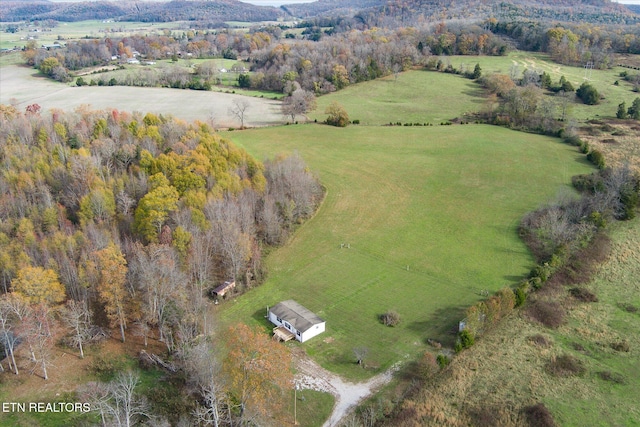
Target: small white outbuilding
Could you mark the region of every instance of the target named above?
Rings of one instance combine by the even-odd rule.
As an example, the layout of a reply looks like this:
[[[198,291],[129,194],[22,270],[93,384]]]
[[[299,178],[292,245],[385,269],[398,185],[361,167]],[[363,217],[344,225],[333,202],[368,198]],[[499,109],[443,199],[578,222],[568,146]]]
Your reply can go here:
[[[293,300],[288,300],[279,303],[269,309],[268,316],[269,320],[279,328],[284,328],[294,336],[299,342],[304,342],[317,335],[325,331],[325,321],[309,310]]]

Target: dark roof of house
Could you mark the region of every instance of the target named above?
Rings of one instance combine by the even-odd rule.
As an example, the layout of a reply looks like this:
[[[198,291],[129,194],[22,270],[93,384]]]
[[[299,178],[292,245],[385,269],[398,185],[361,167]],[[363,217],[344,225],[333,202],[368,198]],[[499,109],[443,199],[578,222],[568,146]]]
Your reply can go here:
[[[227,281],[213,290],[214,294],[223,294],[227,292],[230,289],[235,287],[235,281]]]
[[[270,309],[270,312],[274,314],[279,318],[285,320],[293,326],[297,330],[301,332],[305,332],[313,326],[324,322],[325,321],[309,310],[293,300],[288,300],[279,303]]]

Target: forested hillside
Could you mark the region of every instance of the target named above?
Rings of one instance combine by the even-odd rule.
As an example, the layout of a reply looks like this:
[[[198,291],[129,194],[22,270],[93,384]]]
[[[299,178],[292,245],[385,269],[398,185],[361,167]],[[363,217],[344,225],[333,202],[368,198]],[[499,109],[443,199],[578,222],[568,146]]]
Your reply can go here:
[[[32,2],[10,1],[0,3],[0,21],[6,22],[44,20],[50,19],[65,22],[72,22],[93,19],[115,19],[126,21],[159,22],[186,21],[203,21],[219,23],[232,20],[252,22],[274,20],[286,15],[283,11],[270,7],[256,6],[234,0],[215,0],[207,1],[138,2],[129,4],[120,2],[97,1],[93,2],[59,2],[37,1]]]
[[[30,366],[46,379],[54,343],[60,338],[81,353],[97,330],[111,328],[122,342],[134,335],[157,338],[181,364],[198,336],[207,333],[207,292],[224,281],[237,281],[235,292],[259,284],[263,278],[262,255],[264,248],[284,242],[293,226],[312,214],[324,193],[299,156],[282,157],[262,163],[214,133],[207,124],[187,122],[151,114],[131,114],[114,110],[41,113],[34,103],[24,114],[9,106],[0,106],[0,192],[0,247],[2,343],[10,358],[9,369],[17,374]]]
[[[527,19],[575,22],[630,24],[638,21],[639,17],[623,6],[607,0],[543,0],[529,1],[519,0],[508,2],[496,1],[462,0],[449,1],[443,0],[377,1],[342,1],[322,0],[317,2],[286,6],[287,11],[297,16],[307,17],[332,16],[345,15],[348,11],[361,10],[354,15],[357,19],[370,26],[413,25],[427,21],[434,22],[447,19],[480,19],[492,17],[499,19]]]

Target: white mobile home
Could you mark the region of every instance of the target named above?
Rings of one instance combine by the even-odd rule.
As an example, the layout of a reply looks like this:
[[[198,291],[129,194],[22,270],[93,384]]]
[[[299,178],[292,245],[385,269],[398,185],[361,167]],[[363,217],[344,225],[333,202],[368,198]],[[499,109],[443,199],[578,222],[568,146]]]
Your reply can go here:
[[[298,341],[303,342],[325,331],[325,321],[312,312],[291,299],[280,303],[269,309],[268,317],[271,322],[280,328],[284,328],[294,336]]]

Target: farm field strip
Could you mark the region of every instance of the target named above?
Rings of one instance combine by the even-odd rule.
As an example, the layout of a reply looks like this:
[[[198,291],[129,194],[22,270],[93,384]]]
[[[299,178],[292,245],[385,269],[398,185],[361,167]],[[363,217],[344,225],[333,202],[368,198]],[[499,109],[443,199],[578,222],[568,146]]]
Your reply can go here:
[[[89,86],[77,87],[55,82],[43,77],[39,77],[36,70],[20,66],[7,65],[0,67],[0,103],[9,104],[15,99],[19,108],[24,109],[28,104],[37,103],[45,110],[54,109],[72,110],[81,106],[89,106],[94,109],[107,109],[112,108],[130,111],[151,112],[158,114],[169,114],[183,119],[207,121],[213,119],[215,126],[240,126],[240,122],[228,112],[234,100],[239,99],[241,95],[224,93],[163,88],[152,88],[117,86]],[[282,116],[279,102],[270,99],[251,97],[241,97],[251,103],[246,115],[246,123],[250,126],[262,126],[282,123]]]

